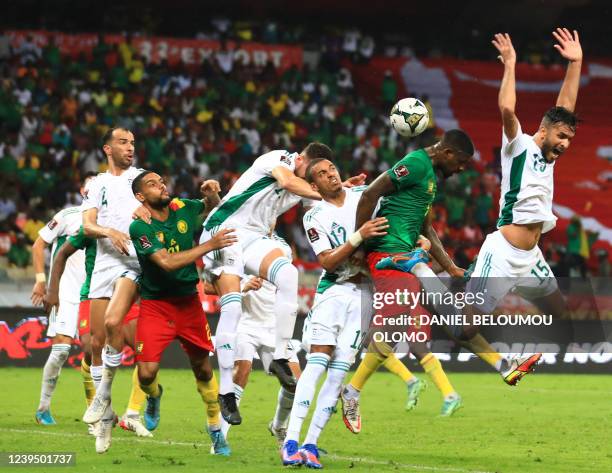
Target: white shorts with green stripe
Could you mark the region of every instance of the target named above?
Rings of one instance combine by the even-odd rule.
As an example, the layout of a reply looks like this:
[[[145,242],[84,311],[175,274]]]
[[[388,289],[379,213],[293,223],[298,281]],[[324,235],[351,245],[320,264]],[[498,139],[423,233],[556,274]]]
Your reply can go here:
[[[482,296],[485,302],[475,307],[480,313],[487,314],[492,313],[499,303],[510,291],[530,301],[549,295],[556,291],[558,287],[557,282],[551,269],[538,246],[530,250],[522,250],[514,247],[504,238],[499,230],[487,236],[480,250],[476,265],[467,286],[466,292]]]
[[[235,233],[239,241],[228,247],[207,253],[203,258],[205,270],[216,277],[224,273],[237,275],[241,277],[248,275],[258,276],[261,263],[266,255],[274,250],[279,249],[286,255],[290,248],[281,238],[267,236],[250,230],[242,229],[236,229]],[[219,226],[213,228],[209,231],[204,229],[200,238],[200,243],[208,242],[219,230],[230,227]]]
[[[316,345],[330,345],[336,347],[332,359],[352,365],[361,347],[364,335],[367,330],[371,314],[371,305],[362,308],[362,301],[370,301],[368,295],[363,294],[364,290],[349,282],[330,286],[324,293],[316,295],[313,306],[309,314],[308,324],[303,335],[303,344],[307,346]]]
[[[62,335],[77,339],[78,330],[77,329],[78,320],[79,302],[72,302],[64,300],[60,300],[59,308],[52,311],[49,317],[49,323],[47,331],[47,337],[51,338],[57,335]]]

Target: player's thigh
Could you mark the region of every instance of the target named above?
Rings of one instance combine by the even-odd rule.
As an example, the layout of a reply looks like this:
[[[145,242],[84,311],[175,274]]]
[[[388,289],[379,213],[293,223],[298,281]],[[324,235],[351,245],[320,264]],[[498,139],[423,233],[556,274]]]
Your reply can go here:
[[[109,304],[110,300],[106,298],[100,299],[92,299],[90,303],[90,310],[89,323],[92,337],[95,339],[104,341],[104,315]]]
[[[115,283],[113,295],[107,308],[105,315],[105,321],[113,321],[116,323],[120,323],[129,311],[137,295],[138,289],[136,282],[130,278],[126,277],[119,277]]]
[[[234,292],[240,292],[240,284],[241,278],[237,275],[224,272],[218,276],[215,280],[215,286],[220,296]]]
[[[267,279],[271,265],[279,258],[286,258],[291,259],[291,255],[287,251],[287,245],[280,241],[266,236],[262,236],[249,242],[244,251],[245,273],[255,275]]]
[[[214,351],[210,329],[198,295],[184,297],[179,300],[175,299],[167,310],[170,318],[174,322],[176,329],[176,336],[181,343],[181,346],[190,358],[201,357],[203,351],[208,352]]]

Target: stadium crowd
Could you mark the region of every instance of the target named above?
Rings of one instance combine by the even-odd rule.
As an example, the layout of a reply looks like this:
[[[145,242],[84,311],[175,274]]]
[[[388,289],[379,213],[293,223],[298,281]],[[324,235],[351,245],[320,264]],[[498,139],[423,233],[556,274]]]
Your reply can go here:
[[[138,165],[164,174],[172,194],[184,197],[196,195],[199,183],[206,178],[218,178],[225,192],[254,158],[271,149],[301,150],[309,141],[320,141],[330,145],[336,154],[336,161],[345,177],[362,171],[372,177],[385,170],[408,151],[431,143],[437,134],[434,121],[422,136],[409,142],[401,138],[388,127],[388,107],[398,99],[398,87],[390,75],[381,82],[378,102],[368,103],[357,93],[349,70],[339,66],[343,56],[367,61],[375,46],[363,49],[369,40],[358,35],[351,41],[346,34],[334,45],[329,40],[321,45],[321,67],[277,71],[270,62],[262,67],[237,64],[224,46],[196,68],[146,63],[127,42],[113,46],[100,41],[89,58],[83,54],[77,61],[61,56],[58,47],[52,43],[42,49],[27,38],[18,48],[11,48],[2,36],[0,45],[0,273],[6,274],[5,268],[26,268],[22,274],[31,277],[29,245],[36,239],[37,232],[58,209],[80,204],[79,184],[85,175],[105,171],[105,161],[98,142],[109,126],[117,124],[135,131]],[[469,170],[441,187],[434,210],[435,227],[462,267],[469,266],[485,236],[494,226],[499,188],[499,171],[492,165]],[[315,262],[301,225],[301,210],[294,208],[282,217],[277,229],[292,245],[298,260]],[[553,260],[558,262],[563,275],[567,265],[584,271],[584,260],[566,255],[563,248],[550,248]],[[266,28],[263,41],[289,41]],[[223,22],[216,25],[216,37],[236,37],[222,32]]]

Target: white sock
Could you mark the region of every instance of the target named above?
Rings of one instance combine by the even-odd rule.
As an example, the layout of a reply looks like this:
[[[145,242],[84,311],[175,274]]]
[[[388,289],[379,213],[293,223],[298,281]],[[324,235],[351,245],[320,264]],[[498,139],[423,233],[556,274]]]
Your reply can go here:
[[[220,317],[216,332],[216,349],[218,360],[220,377],[219,378],[219,394],[224,394],[231,393],[234,389],[233,376],[234,356],[236,333],[237,328],[242,312],[242,298],[241,293],[233,292],[225,295],[220,298]]]
[[[302,425],[314,398],[316,387],[320,378],[327,368],[330,359],[329,355],[322,353],[312,353],[308,356],[308,360],[304,370],[298,381],[288,426],[286,441],[291,440],[298,442]]]
[[[139,417],[140,413],[139,411],[132,409],[128,409],[130,408],[126,409],[125,415],[128,417]]]
[[[242,397],[243,392],[243,388],[239,385],[238,384],[234,384],[234,391],[236,398],[236,402],[237,406],[239,405]],[[224,438],[228,439],[227,438],[228,432],[231,426],[229,423],[227,423],[221,416],[221,430],[223,434]],[[214,428],[210,430],[216,430]],[[210,424],[209,427],[210,429]]]
[[[344,390],[343,393],[344,397],[348,399],[359,398],[360,394],[360,391],[355,388],[350,384],[349,384],[347,385],[346,385]]]
[[[102,365],[97,366],[91,365],[90,367],[90,371],[95,388],[97,393],[101,380],[103,367]]]
[[[333,361],[329,365],[327,377],[320,390],[317,400],[315,412],[313,415],[304,443],[316,445],[319,437],[323,429],[328,422],[331,416],[336,410],[336,406],[345,375],[348,370],[350,365]]]
[[[274,310],[275,310],[276,322],[274,359],[289,359],[288,347],[288,343],[292,336],[296,320],[297,312],[298,272],[296,267],[285,257],[279,257],[270,266],[268,273],[268,280],[274,284],[277,288]]]
[[[282,428],[286,428],[291,411],[295,396],[293,392],[287,391],[285,388],[281,387],[278,392],[276,412],[273,421],[273,427],[276,429]]]
[[[41,395],[38,410],[41,411],[48,410],[50,406],[52,396],[55,390],[58,378],[62,367],[68,357],[71,346],[70,344],[54,344],[52,347],[51,352],[44,366],[41,387]]]
[[[103,365],[101,382],[97,388],[96,395],[98,395],[104,399],[109,399],[111,396],[111,390],[114,377],[118,367],[121,363],[122,353],[110,345],[107,344],[102,353],[102,357]]]

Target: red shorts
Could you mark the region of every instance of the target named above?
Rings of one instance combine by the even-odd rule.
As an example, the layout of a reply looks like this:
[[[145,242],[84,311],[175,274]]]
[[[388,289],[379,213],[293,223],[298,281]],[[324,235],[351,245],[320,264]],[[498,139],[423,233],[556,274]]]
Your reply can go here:
[[[410,293],[419,294],[421,289],[421,285],[416,276],[410,273],[406,273],[401,271],[388,269],[382,270],[376,269],[375,265],[382,259],[394,253],[370,252],[367,256],[367,264],[377,293],[391,293],[395,294],[397,290],[403,292],[406,288]],[[415,331],[422,332],[426,334],[429,340],[431,332],[429,324],[421,324],[418,315],[425,314],[429,315],[429,312],[419,304],[412,309],[408,308],[405,304],[385,303],[383,308],[376,310],[384,317],[391,317],[406,314],[415,316],[414,320],[415,324],[409,326],[408,333]]]
[[[214,352],[210,329],[199,296],[195,294],[190,296],[170,298],[161,300],[141,300],[139,317],[136,334],[136,360],[142,362],[160,362],[163,351],[173,340],[178,339],[183,349],[190,357],[199,355],[203,352]]]
[[[79,303],[78,323],[78,332],[80,338],[85,334],[90,334],[90,307],[91,299],[83,300]],[[124,318],[123,325],[127,325],[131,321],[137,319],[140,311],[140,306],[136,303],[134,303]]]
[[[90,316],[90,305],[91,299],[83,300],[79,303],[78,321],[78,332],[79,338],[86,334],[90,334],[90,322],[89,324]]]

